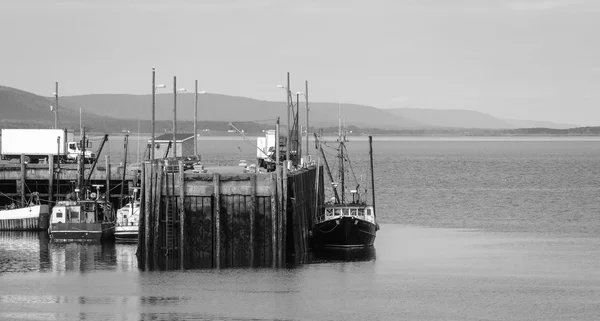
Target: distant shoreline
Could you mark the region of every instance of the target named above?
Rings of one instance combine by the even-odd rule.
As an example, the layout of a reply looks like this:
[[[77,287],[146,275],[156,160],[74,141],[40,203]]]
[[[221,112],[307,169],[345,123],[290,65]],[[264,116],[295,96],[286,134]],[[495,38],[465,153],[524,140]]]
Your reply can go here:
[[[420,141],[424,142],[429,141],[526,141],[600,141],[600,135],[372,135],[374,141]],[[197,141],[244,141],[247,139],[239,135],[217,135],[213,136],[199,136]],[[350,142],[355,141],[368,141],[368,135],[348,135],[347,138]],[[105,133],[89,133],[90,140],[100,139]],[[333,141],[337,139],[337,135],[324,135],[322,140],[329,141]],[[252,142],[263,135],[255,134],[251,134],[246,137]],[[150,140],[150,135],[145,133],[140,133],[140,141]],[[135,143],[138,138],[137,134],[130,134],[129,143]],[[113,133],[108,136],[113,138],[114,143],[114,137],[125,137],[124,133]],[[313,143],[314,137],[311,133],[309,141]],[[304,142],[305,135],[302,139]]]

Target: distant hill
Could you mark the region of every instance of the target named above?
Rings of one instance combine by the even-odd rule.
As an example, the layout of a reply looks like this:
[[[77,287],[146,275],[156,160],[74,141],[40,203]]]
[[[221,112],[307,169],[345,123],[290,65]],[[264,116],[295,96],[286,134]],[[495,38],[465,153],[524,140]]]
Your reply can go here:
[[[370,131],[418,133],[436,133],[454,132],[459,129],[477,129],[488,130],[526,128],[566,129],[577,127],[569,124],[558,124],[550,122],[500,119],[481,112],[466,110],[442,110],[409,108],[381,109],[363,105],[313,102],[309,114],[310,125],[312,129],[337,127],[340,107],[346,127],[355,127],[357,131]],[[151,95],[103,94],[68,96],[59,96],[59,122],[61,128],[79,130],[79,112],[81,107],[84,127],[89,131],[102,132],[120,132],[124,130],[134,131],[151,132]],[[198,110],[199,130],[206,128],[212,131],[227,131],[229,122],[234,122],[238,128],[243,129],[247,132],[260,132],[266,128],[272,128],[276,117],[280,117],[281,126],[287,125],[287,111],[285,102],[274,102],[216,94],[199,95]],[[13,88],[0,86],[0,128],[52,128],[54,124],[54,116],[49,107],[54,104],[54,97],[44,97]],[[173,94],[158,94],[156,98],[156,132],[168,132],[172,130]],[[177,104],[178,128],[180,132],[193,130],[194,93],[178,94]],[[306,110],[303,102],[300,102],[299,118],[301,126],[306,123]]]
[[[287,111],[285,102],[275,102],[239,97],[216,94],[198,95],[198,119],[204,121],[245,121],[274,123],[279,115],[281,124],[287,124]],[[151,95],[101,94],[94,95],[70,96],[62,97],[62,101],[67,101],[72,108],[81,108],[87,113],[132,119],[151,119]],[[363,105],[349,104],[341,104],[344,122],[348,125],[377,127],[399,129],[430,128],[431,126],[390,113],[385,110]],[[327,103],[311,102],[310,106],[309,119],[311,127],[320,127],[337,125],[340,105],[336,103]],[[194,93],[183,93],[177,95],[177,120],[192,120],[194,113]],[[157,120],[171,120],[173,116],[173,94],[157,94],[156,99],[155,116]],[[306,110],[301,100],[299,116],[301,126],[306,123]]]
[[[502,119],[477,111],[456,109],[444,110],[428,109],[406,108],[389,109],[389,111],[397,115],[426,124],[437,127],[452,128],[468,128],[491,129],[509,129],[539,127],[561,129],[577,127],[576,125],[564,124],[559,124],[551,122],[507,119]]]
[[[49,107],[55,105],[55,101],[53,97],[43,97],[35,94],[9,87],[0,86],[0,128],[54,128],[54,114]],[[75,130],[79,130],[79,108],[74,106],[68,102],[59,97],[59,127]],[[92,114],[84,114],[85,122],[89,124],[103,124],[115,122],[119,122],[121,120],[110,117],[103,117]]]
[[[29,123],[41,128],[50,128],[54,126],[54,115],[50,110],[50,106],[54,103],[48,99],[31,93],[8,87],[0,86],[0,125],[4,125],[3,128],[7,128],[9,123],[16,123],[18,124]],[[69,119],[69,115],[65,115],[65,120]]]
[[[502,119],[505,121],[514,126],[514,128],[544,128],[561,129],[577,128],[579,125],[574,124],[566,124],[544,121],[524,120],[506,119]]]

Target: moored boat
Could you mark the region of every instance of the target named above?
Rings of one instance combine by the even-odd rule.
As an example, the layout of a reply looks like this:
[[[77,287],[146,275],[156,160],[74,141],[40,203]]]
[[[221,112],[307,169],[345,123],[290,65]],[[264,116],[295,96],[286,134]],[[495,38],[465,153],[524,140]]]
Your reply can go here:
[[[86,191],[84,199],[75,199],[77,196],[71,196],[69,200],[59,201],[53,208],[50,217],[50,225],[48,232],[52,241],[59,242],[88,242],[111,241],[114,237],[114,212],[110,203],[104,197],[97,193]],[[97,189],[100,185],[96,185]]]
[[[322,215],[317,217],[317,223],[313,230],[313,234],[318,246],[327,249],[358,249],[373,246],[378,228],[374,215],[374,208],[363,203],[347,204],[333,204],[326,204]]]
[[[85,180],[85,167],[83,163],[85,148],[88,143],[84,130],[80,143],[83,148],[78,160],[80,165],[78,185],[73,192],[68,194],[65,200],[58,201],[54,206],[52,210],[48,232],[52,241],[57,242],[87,242],[110,241],[114,240],[114,211],[110,202],[106,195],[100,193],[100,187],[103,185],[93,185],[97,191],[91,191],[89,180],[97,162],[97,157],[93,162],[91,171]],[[108,139],[108,135],[105,135],[96,155],[99,155],[105,143]]]
[[[133,195],[128,197],[130,199],[129,202],[119,209],[118,209],[116,214],[115,237],[115,241],[125,241],[136,242],[138,241],[139,227],[139,222],[140,202],[136,198],[135,194],[137,190],[136,188]]]
[[[342,137],[340,128],[338,152],[338,161],[339,183],[335,183],[318,137],[315,135],[331,184],[333,191],[332,201],[325,203],[322,212],[318,213],[315,219],[315,224],[312,230],[313,243],[317,249],[342,250],[350,250],[367,248],[373,246],[379,226],[376,220],[372,149],[372,137],[369,135],[370,170],[372,198],[370,204],[366,203],[367,189],[361,194],[359,190],[360,184],[356,182],[356,188],[349,191],[352,196],[350,201],[346,196],[346,189],[348,185],[345,178],[348,167],[352,170],[345,146],[345,137]]]
[[[38,192],[33,192],[30,201],[26,206],[18,207],[15,203],[0,209],[0,230],[45,230],[48,228],[49,210],[49,206],[40,204]]]

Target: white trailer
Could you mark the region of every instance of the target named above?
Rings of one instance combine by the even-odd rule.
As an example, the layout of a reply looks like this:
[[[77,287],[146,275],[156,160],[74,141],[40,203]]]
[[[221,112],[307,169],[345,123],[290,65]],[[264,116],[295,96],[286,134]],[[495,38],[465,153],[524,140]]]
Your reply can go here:
[[[2,129],[1,136],[0,154],[2,159],[7,160],[20,159],[21,155],[25,155],[25,163],[36,162],[42,159],[48,158],[49,155],[54,155],[59,161],[74,161],[81,152],[74,140],[74,133],[65,129]],[[85,156],[88,161],[95,157],[94,152],[86,151]]]

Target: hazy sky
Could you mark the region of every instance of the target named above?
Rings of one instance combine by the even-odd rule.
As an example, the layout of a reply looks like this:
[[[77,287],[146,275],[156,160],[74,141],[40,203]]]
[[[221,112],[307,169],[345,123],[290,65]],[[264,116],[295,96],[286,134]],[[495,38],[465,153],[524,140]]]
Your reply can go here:
[[[55,80],[60,82],[60,94],[119,93],[147,94],[151,92],[151,67],[157,68],[157,82],[168,85],[162,92],[172,91],[173,75],[178,77],[178,86],[192,90],[196,78],[202,91],[270,100],[285,100],[285,92],[275,86],[285,83],[286,71],[291,73],[292,91],[303,91],[304,81],[308,80],[311,101],[353,102],[382,108],[401,107],[445,109],[461,108],[481,111],[502,118],[546,120],[584,125],[600,125],[600,0],[368,0],[80,0],[0,0],[0,84],[48,96],[52,95]]]

